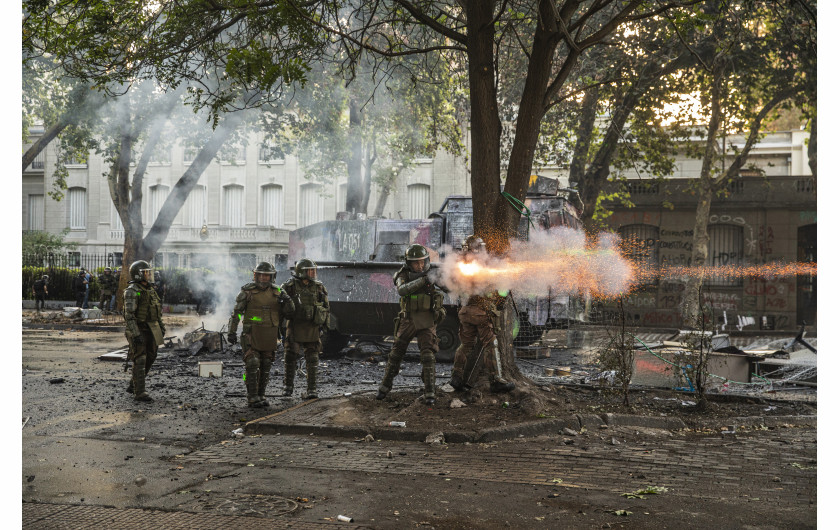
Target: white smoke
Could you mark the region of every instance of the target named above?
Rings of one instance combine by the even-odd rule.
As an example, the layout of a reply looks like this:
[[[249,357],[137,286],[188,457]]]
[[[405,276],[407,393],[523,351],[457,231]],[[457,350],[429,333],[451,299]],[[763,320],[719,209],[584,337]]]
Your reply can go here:
[[[513,291],[522,296],[546,296],[550,288],[553,294],[589,294],[595,296],[614,296],[628,290],[634,276],[633,265],[618,252],[618,238],[611,234],[601,233],[595,248],[587,248],[585,235],[581,232],[564,227],[555,227],[545,231],[533,231],[528,241],[513,240],[509,250],[504,256],[496,257],[483,252],[477,255],[473,264],[467,263],[459,252],[447,247],[446,256],[440,265],[438,283],[457,294],[466,295],[485,294],[494,290],[502,292]]]

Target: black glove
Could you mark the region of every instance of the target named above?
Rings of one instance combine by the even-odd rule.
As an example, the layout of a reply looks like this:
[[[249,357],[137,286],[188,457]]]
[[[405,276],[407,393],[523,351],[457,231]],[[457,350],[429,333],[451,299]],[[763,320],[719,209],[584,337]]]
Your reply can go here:
[[[235,332],[229,332],[227,336],[227,339],[230,344],[236,344],[238,339],[238,338]]]

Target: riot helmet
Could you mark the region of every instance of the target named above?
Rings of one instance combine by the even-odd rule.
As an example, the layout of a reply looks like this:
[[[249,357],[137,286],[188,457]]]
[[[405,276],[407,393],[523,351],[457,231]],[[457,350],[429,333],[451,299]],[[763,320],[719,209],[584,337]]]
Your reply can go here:
[[[111,274],[112,270],[110,267],[106,266],[103,272],[107,274]]]
[[[253,271],[253,278],[255,283],[261,288],[265,288],[275,281],[276,275],[276,269],[270,263],[263,261],[258,264]],[[260,281],[259,277],[262,275],[267,275],[270,277],[269,281]]]
[[[294,274],[295,278],[302,280],[306,279],[311,280],[317,279],[317,264],[312,260],[307,258],[303,258],[296,263],[294,269]]]
[[[47,275],[43,275],[41,279],[46,283],[50,282],[49,281],[49,276]]]
[[[462,251],[472,253],[478,253],[486,250],[486,245],[482,238],[477,236],[473,234],[467,237],[464,241],[462,245]]]
[[[427,249],[423,245],[413,244],[405,251],[405,261],[410,270],[417,273],[426,273],[430,268],[430,255]],[[411,265],[415,262],[421,263],[421,267],[418,269]]]
[[[148,262],[144,260],[138,260],[131,264],[129,270],[130,282],[144,282],[153,284],[155,280],[154,271]]]

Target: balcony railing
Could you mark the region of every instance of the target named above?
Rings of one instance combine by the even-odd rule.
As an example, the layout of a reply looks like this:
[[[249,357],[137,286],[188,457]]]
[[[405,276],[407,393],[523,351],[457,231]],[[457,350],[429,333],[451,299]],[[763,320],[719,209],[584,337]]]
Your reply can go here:
[[[224,227],[208,227],[206,237],[202,239],[201,228],[179,227],[172,227],[167,236],[167,242],[196,242],[200,241],[229,242],[283,243],[288,241],[288,230],[269,227],[246,227],[242,228]],[[110,229],[110,239],[117,240],[123,240],[125,236],[124,230],[118,230]]]

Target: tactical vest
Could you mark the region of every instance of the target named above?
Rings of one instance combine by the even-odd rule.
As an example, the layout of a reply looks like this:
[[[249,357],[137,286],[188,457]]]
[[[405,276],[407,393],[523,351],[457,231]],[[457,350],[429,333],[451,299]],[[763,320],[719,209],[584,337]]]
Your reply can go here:
[[[248,290],[249,296],[248,302],[243,319],[243,327],[247,324],[250,328],[251,345],[254,349],[264,351],[273,351],[277,346],[278,330],[281,322],[280,305],[276,288],[268,288],[263,290],[257,289]]]
[[[162,313],[162,309],[159,297],[153,289],[146,289],[136,284],[137,288],[136,292],[138,297],[138,302],[136,315],[137,321],[148,323],[152,322],[156,323],[160,320]]]
[[[295,342],[315,342],[320,340],[320,326],[327,324],[329,313],[324,303],[325,296],[321,282],[310,281],[309,285],[304,285],[302,281],[297,279],[291,279],[282,287],[294,299],[296,307],[294,316],[291,321],[290,326],[292,333]]]
[[[417,330],[426,329],[434,325],[435,312],[443,307],[443,294],[432,285],[427,285],[415,293],[400,297],[400,309],[407,317],[411,318],[412,322]],[[409,277],[407,267],[403,267],[395,276],[395,283],[398,276],[403,275],[404,280],[409,281]]]

